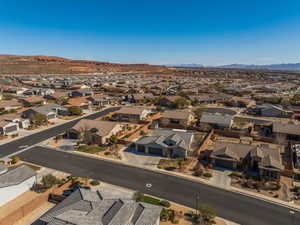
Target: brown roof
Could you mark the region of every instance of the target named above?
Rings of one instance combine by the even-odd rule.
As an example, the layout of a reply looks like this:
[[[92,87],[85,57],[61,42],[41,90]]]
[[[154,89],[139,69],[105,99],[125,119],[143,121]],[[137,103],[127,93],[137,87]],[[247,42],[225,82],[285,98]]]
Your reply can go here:
[[[0,127],[3,127],[9,124],[10,122],[2,120],[1,122],[0,120]]]
[[[224,155],[226,155],[237,160],[245,158],[250,152],[250,154],[251,158],[252,157],[256,156],[262,158],[262,160],[260,164],[261,167],[274,167],[278,169],[282,169],[283,168],[282,163],[280,152],[278,148],[277,149],[273,149],[266,146],[260,145],[262,146],[255,146],[251,145],[243,144],[228,142],[215,142],[215,147],[212,153],[212,157],[221,157]]]
[[[162,115],[163,118],[182,119],[188,119],[188,118],[192,113],[187,110],[168,110],[162,113]]]
[[[4,100],[0,101],[0,108],[9,107],[20,107],[23,105],[16,100],[17,99],[13,99],[11,100]]]
[[[120,107],[122,108],[115,113],[120,114],[131,114],[138,115],[142,114],[143,111],[148,109],[144,107]]]
[[[79,132],[83,132],[85,129],[89,130],[93,128],[96,128],[97,130],[97,134],[100,136],[105,136],[109,134],[113,128],[119,124],[115,122],[106,121],[96,120],[81,119],[77,124],[76,122],[75,126],[71,129],[73,129]]]
[[[68,100],[68,104],[65,106],[80,106],[84,105],[89,104],[89,102],[86,97],[74,97],[76,98],[71,98]]]
[[[22,99],[23,101],[31,103],[42,101],[44,101],[43,97],[41,96],[33,96],[31,97],[30,97]]]
[[[300,124],[283,123],[278,122],[274,122],[273,125],[273,132],[276,133],[289,134],[296,135],[300,135]]]

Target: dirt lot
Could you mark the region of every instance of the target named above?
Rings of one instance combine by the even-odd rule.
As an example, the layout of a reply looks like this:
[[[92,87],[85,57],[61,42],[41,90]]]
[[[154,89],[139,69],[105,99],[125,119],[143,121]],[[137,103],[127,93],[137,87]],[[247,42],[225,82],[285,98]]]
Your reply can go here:
[[[170,209],[173,209],[178,212],[182,212],[183,214],[188,213],[192,211],[193,211],[193,209],[172,203]],[[192,221],[186,218],[181,218],[178,224],[183,225],[193,225]],[[226,225],[225,221],[222,219],[218,217],[215,218],[215,224],[213,225]],[[159,224],[164,225],[172,225],[174,224],[170,221],[166,221],[168,222],[162,222]]]

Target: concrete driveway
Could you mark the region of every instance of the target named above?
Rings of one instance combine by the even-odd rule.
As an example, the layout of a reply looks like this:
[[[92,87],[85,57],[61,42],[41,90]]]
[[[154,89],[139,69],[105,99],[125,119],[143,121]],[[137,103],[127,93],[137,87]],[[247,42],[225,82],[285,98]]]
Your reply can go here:
[[[230,186],[231,182],[231,178],[229,177],[230,171],[226,171],[213,170],[212,175],[213,173],[213,177],[210,180],[210,182],[211,184],[225,188],[231,187]]]
[[[157,168],[157,166],[159,162],[163,157],[152,155],[147,154],[139,153],[134,152],[131,148],[127,148],[121,152],[122,160],[127,163],[134,165],[152,169],[155,168]]]

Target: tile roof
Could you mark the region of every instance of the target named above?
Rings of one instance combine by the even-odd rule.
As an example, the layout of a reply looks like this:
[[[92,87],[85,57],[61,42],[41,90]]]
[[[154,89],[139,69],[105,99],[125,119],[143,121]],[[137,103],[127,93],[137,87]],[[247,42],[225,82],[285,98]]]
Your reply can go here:
[[[76,125],[71,128],[79,132],[81,132],[85,129],[91,130],[92,128],[96,128],[97,130],[97,134],[100,136],[105,136],[109,134],[118,124],[117,122],[103,121],[97,120],[81,119],[80,121],[75,124]]]
[[[143,113],[145,109],[146,110],[150,110],[148,108],[142,107],[120,107],[122,108],[115,113],[120,114],[132,114],[137,115],[135,114],[139,115]]]
[[[161,116],[164,118],[181,119],[185,120],[186,118],[187,120],[190,115],[193,115],[193,113],[187,110],[168,110],[164,112],[163,112]]]
[[[118,199],[103,198],[100,191],[92,192],[88,190],[80,189],[72,194],[62,202],[50,210],[43,216],[39,219],[47,224],[56,225],[54,224],[65,225],[137,225],[155,225],[160,216],[161,207],[143,203],[135,202],[134,200],[117,198]]]

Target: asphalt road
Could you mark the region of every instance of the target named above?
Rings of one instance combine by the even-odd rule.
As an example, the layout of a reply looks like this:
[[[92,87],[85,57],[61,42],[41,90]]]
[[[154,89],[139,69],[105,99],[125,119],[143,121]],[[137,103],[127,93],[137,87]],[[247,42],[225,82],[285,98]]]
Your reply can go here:
[[[294,224],[288,208],[266,202],[227,191],[173,176],[156,173],[148,170],[140,169],[116,163],[82,156],[49,149],[41,147],[34,147],[20,154],[20,156],[23,160],[43,166],[70,173],[76,176],[88,177],[131,189],[137,190],[191,207],[195,207],[195,195],[199,192],[201,204],[209,204],[216,208],[218,215],[225,218],[239,223],[245,225],[300,225],[300,212],[295,213],[295,220]],[[153,187],[147,188],[146,183],[151,183]]]
[[[68,122],[42,131],[35,133],[29,136],[26,136],[22,138],[16,140],[2,145],[0,145],[0,158],[12,154],[21,150],[23,149],[19,147],[26,146],[31,146],[35,144],[39,143],[58,134],[62,133],[73,126],[80,120],[83,119],[81,118]],[[99,117],[103,116],[111,112],[118,110],[121,107],[112,107],[93,114],[88,115],[84,117],[82,118],[88,119],[95,119]]]

